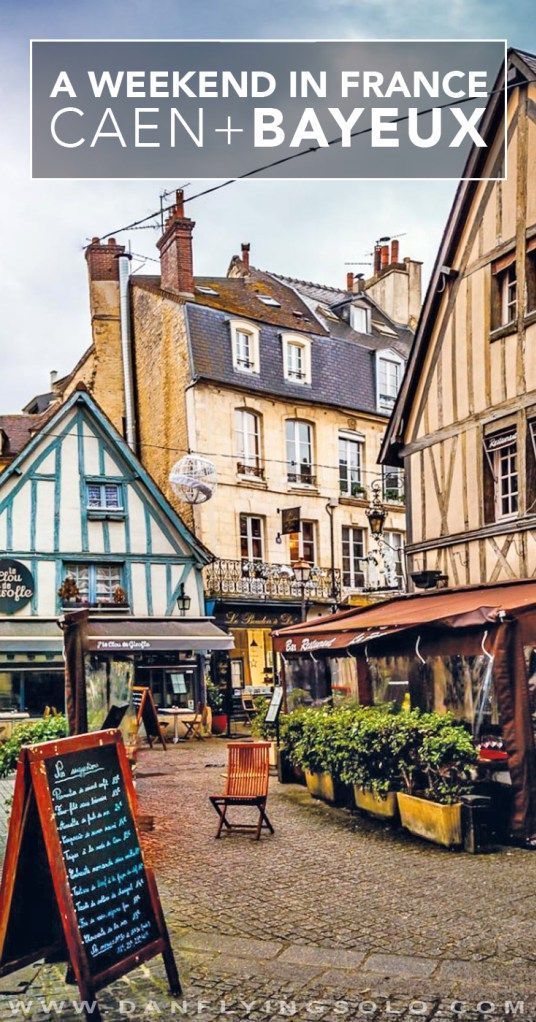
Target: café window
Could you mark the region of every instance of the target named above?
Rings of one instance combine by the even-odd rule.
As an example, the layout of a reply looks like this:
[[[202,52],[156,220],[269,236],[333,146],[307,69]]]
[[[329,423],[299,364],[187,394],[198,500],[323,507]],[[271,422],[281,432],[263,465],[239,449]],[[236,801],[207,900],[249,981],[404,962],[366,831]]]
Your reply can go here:
[[[290,534],[289,539],[290,561],[293,563],[298,560],[304,560],[313,565],[315,562],[315,522],[301,519],[301,532]]]
[[[348,435],[340,432],[339,437],[339,487],[341,495],[357,498],[365,496],[362,476],[364,442],[362,437]]]
[[[312,468],[312,426],[306,422],[296,419],[286,421],[286,446],[287,468],[287,478],[290,483],[297,483],[303,485],[310,485],[315,483]]]
[[[123,590],[123,566],[118,563],[87,564],[75,563],[65,563],[64,568],[64,578],[72,578],[78,589],[78,595],[74,602],[79,602],[90,605],[109,604],[116,602],[118,588]],[[118,604],[123,602],[117,599]]]
[[[283,352],[284,376],[290,382],[305,384],[311,384],[311,343],[308,337],[282,334]]]
[[[98,482],[86,482],[86,497],[87,509],[90,511],[123,511],[123,500],[122,487],[120,483]]]
[[[364,529],[352,526],[342,526],[342,581],[345,588],[357,589],[363,588],[365,581],[363,566],[363,559],[365,555],[364,542]]]
[[[259,339],[259,329],[252,324],[239,321],[232,321],[231,326],[233,361],[233,366],[236,371],[253,374],[258,374],[260,370]]]
[[[235,440],[237,459],[237,470],[239,474],[263,478],[264,472],[261,462],[261,424],[259,415],[246,409],[236,409],[235,414]]]
[[[240,541],[241,559],[251,561],[263,561],[263,522],[262,517],[244,514],[240,514],[239,518],[240,530]]]
[[[484,482],[485,522],[491,522],[517,515],[519,503],[517,431],[515,425],[484,436]]]
[[[491,330],[498,329],[516,321],[517,317],[518,296],[517,275],[515,255],[512,251],[509,255],[495,261],[492,265],[492,278],[491,299],[492,303],[491,314]]]

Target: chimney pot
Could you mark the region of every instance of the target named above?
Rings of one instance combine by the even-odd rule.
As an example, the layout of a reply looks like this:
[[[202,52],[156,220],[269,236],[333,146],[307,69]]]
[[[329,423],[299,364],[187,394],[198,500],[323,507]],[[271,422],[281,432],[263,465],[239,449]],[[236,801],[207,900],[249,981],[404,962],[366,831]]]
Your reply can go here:
[[[57,380],[58,375],[58,371],[54,369],[50,371],[50,384],[51,390],[52,390]]]
[[[389,248],[388,244],[383,244],[380,249],[380,268],[381,270],[385,269],[388,265],[389,261]]]
[[[86,248],[85,255],[88,266],[89,277],[91,281],[119,280],[119,261],[117,256],[125,252],[125,247],[117,244],[116,240],[112,238],[108,240],[108,244],[102,244],[99,238],[93,238],[91,244]]]
[[[399,260],[399,243],[398,239],[393,239],[391,242],[391,264],[396,264]]]
[[[191,295],[194,291],[192,235],[195,223],[184,215],[184,191],[180,188],[176,193],[176,202],[166,222],[163,234],[156,244],[160,252],[161,274],[161,286],[163,290]]]
[[[380,250],[380,246],[377,242],[374,247],[374,258],[373,269],[374,275],[380,272],[381,264]]]
[[[350,292],[353,292],[354,286],[354,276],[353,272],[348,272],[347,275],[346,290]]]
[[[249,272],[250,266],[250,243],[241,243],[241,256],[242,262],[246,271]]]

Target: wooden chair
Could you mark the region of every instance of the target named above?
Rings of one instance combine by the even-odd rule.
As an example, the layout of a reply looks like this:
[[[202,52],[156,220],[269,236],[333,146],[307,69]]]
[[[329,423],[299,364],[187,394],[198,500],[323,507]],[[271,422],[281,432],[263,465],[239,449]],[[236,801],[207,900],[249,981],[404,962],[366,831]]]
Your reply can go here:
[[[266,827],[273,835],[274,831],[266,813],[269,777],[269,756],[270,742],[234,742],[228,745],[228,762],[225,789],[223,795],[210,796],[210,800],[220,818],[215,838],[220,838],[224,826],[228,832],[232,830],[255,832],[256,841],[260,839],[262,829]],[[231,824],[227,818],[227,811],[230,806],[252,806],[258,809],[259,819],[257,824]]]
[[[194,738],[200,741],[204,741],[203,728],[203,709],[200,703],[194,716],[190,721],[184,719],[183,724],[185,728],[184,741],[190,738]]]

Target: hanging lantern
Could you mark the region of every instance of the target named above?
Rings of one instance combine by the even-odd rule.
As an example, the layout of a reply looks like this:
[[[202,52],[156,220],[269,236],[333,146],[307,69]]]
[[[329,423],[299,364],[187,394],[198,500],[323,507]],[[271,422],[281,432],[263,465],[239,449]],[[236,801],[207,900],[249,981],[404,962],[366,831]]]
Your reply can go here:
[[[211,461],[197,455],[187,455],[174,465],[169,476],[169,481],[174,492],[180,499],[190,504],[199,504],[208,500],[213,496],[217,483],[215,466]]]

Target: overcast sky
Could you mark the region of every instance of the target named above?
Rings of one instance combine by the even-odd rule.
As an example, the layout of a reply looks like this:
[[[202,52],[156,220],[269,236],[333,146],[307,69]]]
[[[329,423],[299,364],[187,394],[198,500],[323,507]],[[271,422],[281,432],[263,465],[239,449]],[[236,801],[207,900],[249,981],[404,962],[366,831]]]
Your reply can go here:
[[[182,181],[144,182],[32,182],[29,169],[29,87],[28,62],[29,38],[504,38],[523,49],[536,50],[533,0],[508,4],[501,0],[450,0],[441,4],[423,0],[238,0],[64,0],[4,0],[0,5],[0,50],[2,121],[0,215],[2,227],[0,344],[1,348],[0,413],[16,412],[35,393],[48,389],[50,369],[68,372],[90,341],[87,287],[83,246],[91,236],[105,233],[157,209],[159,192],[180,185]],[[244,181],[192,203],[187,211],[196,221],[194,259],[196,273],[222,275],[241,241],[250,241],[253,265],[316,281],[343,284],[349,260],[366,260],[376,237],[401,233],[401,253],[423,260],[428,274],[450,206],[454,185],[443,182],[284,182]],[[141,230],[129,234],[133,252],[155,257],[157,231]],[[157,272],[157,265],[147,262],[143,272]]]

